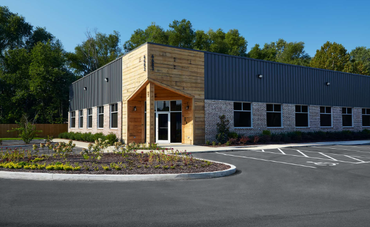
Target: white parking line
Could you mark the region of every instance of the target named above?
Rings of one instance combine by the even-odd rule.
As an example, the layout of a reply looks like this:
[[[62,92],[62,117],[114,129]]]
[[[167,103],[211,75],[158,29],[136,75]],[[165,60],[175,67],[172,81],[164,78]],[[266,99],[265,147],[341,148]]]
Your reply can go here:
[[[265,152],[263,149],[260,151]]]
[[[216,154],[219,154],[227,156],[236,157],[240,158],[256,160],[270,162],[282,164],[291,165],[296,166],[310,168],[314,168],[314,169],[317,167],[303,165],[299,164],[284,162],[272,160],[258,158],[245,156],[241,156],[228,154],[216,152]]]
[[[314,148],[321,149],[325,148],[326,149],[338,150],[342,150],[354,152],[363,153],[370,154],[370,152],[355,150],[352,149],[351,151],[351,149],[337,148],[322,146],[324,147],[308,147],[310,148]]]
[[[320,154],[327,157],[332,160],[334,161],[338,161],[338,160],[332,157],[321,152],[317,152]]]
[[[352,159],[356,160],[360,162],[365,163],[365,161],[363,160],[358,159],[354,157],[347,155],[343,155],[345,156]]]
[[[286,153],[284,153],[280,148],[276,148],[283,154],[286,155]]]
[[[305,157],[310,157],[308,156],[304,153],[299,150],[295,150],[304,156]]]

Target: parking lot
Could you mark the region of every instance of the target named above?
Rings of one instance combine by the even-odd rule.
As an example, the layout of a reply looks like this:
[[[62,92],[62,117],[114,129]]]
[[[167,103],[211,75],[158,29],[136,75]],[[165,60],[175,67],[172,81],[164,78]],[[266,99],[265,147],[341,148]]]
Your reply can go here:
[[[217,154],[236,158],[257,160],[260,161],[274,163],[314,169],[321,167],[345,167],[349,165],[370,165],[370,145],[359,145],[355,146],[339,145],[333,146],[318,146],[296,147],[269,149],[244,150],[240,147],[240,151],[226,152],[217,152]]]
[[[282,226],[286,227],[309,226],[352,226],[368,226],[370,209],[370,145],[350,146],[337,146],[297,147],[274,149],[241,150],[229,152],[203,153],[194,154],[195,157],[230,163],[237,167],[237,173],[231,176],[212,179],[173,181],[141,182],[60,182],[13,180],[0,179],[0,211],[0,226],[169,226]]]

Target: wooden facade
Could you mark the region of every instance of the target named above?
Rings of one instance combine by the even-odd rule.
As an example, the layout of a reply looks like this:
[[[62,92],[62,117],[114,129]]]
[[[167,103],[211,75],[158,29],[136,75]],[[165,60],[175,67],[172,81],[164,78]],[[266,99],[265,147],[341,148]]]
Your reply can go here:
[[[200,52],[147,43],[129,53],[122,58],[123,75],[122,86],[122,139],[127,143],[135,142],[140,143],[145,141],[151,143],[155,142],[154,133],[155,124],[154,105],[154,101],[167,100],[182,100],[182,143],[189,144],[200,144],[204,143],[205,137],[205,118],[204,101],[204,53]],[[144,112],[146,102],[146,120]]]

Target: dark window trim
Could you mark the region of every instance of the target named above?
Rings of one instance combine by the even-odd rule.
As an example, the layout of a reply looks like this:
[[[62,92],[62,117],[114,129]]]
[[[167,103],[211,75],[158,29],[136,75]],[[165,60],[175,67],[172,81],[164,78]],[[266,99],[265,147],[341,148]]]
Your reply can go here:
[[[296,125],[295,123],[295,128],[310,128],[310,110],[309,105],[295,105],[295,118],[297,114],[307,114],[307,118],[308,124],[307,126],[296,126]],[[302,106],[307,106],[307,112],[303,112],[302,110]],[[301,107],[301,111],[299,112],[296,111],[296,106],[300,106]]]
[[[266,127],[269,128],[284,128],[283,125],[284,125],[283,122],[283,115],[282,106],[283,108],[282,104],[274,103],[266,103]],[[280,119],[281,126],[268,126],[267,123],[267,114],[270,113],[280,113],[280,118],[281,120]],[[273,109],[272,111],[268,111],[267,109],[267,105],[273,105]],[[275,111],[275,105],[280,105],[280,111]]]
[[[319,110],[320,116],[320,127],[323,128],[333,128],[333,110],[331,106],[323,106],[318,107],[320,108]],[[321,123],[321,115],[330,115],[331,117],[331,125],[329,126],[322,126]],[[323,107],[325,111],[325,113],[321,113],[321,109],[320,111],[321,108],[322,107]],[[326,111],[328,107],[330,108],[330,113],[327,113]]]
[[[89,123],[89,118],[91,117],[92,119],[93,113],[92,108],[88,108],[87,111],[87,120],[86,124],[88,129],[91,129],[92,127],[92,123],[93,123],[91,120],[91,126]]]
[[[104,106],[98,106],[97,109],[97,128],[99,129],[103,129],[104,127]],[[99,118],[100,115],[103,115],[103,127],[100,127],[100,123]],[[103,111],[100,111],[100,107],[102,110]]]
[[[250,118],[251,125],[250,127],[246,126],[239,127],[235,126],[235,118],[234,121],[234,128],[238,129],[242,129],[245,128],[249,129],[253,128],[253,118],[252,103],[250,102],[233,102],[233,112],[249,112],[250,114],[250,116],[251,120]],[[241,107],[242,109],[240,110],[235,110],[234,108],[234,104],[236,103],[241,103]],[[243,105],[245,103],[250,104],[250,110],[243,110]]]

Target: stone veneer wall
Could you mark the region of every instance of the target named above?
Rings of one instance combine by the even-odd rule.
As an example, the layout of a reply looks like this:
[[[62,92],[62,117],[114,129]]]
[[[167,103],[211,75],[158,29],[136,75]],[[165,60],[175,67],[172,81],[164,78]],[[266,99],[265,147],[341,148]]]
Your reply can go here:
[[[234,112],[233,105],[234,101],[212,100],[205,100],[205,141],[216,141],[215,137],[217,132],[216,125],[219,121],[219,116],[224,114],[229,121],[230,119],[230,131],[234,131],[240,134],[251,135],[256,135],[261,134],[263,130],[269,130],[273,133],[279,132],[300,131],[330,131],[353,130],[358,131],[368,127],[362,127],[362,108],[358,108],[356,107],[352,108],[353,114],[352,112],[353,126],[351,127],[342,127],[342,107],[332,107],[332,118],[333,122],[332,127],[320,127],[320,106],[316,105],[309,105],[309,127],[295,127],[295,104],[282,104],[282,127],[278,128],[267,128],[266,109],[266,103],[252,102],[252,128],[234,128]]]
[[[106,135],[110,133],[115,133],[117,137],[120,141],[122,138],[122,121],[121,123],[122,117],[121,118],[122,108],[122,103],[118,101],[117,105],[118,111],[118,128],[110,128],[110,104],[108,104],[104,105],[104,127],[101,129],[97,127],[98,122],[97,121],[97,116],[98,108],[97,106],[93,107],[92,108],[92,128],[87,128],[87,109],[83,109],[83,127],[79,129],[79,110],[76,110],[76,123],[74,128],[70,128],[70,111],[68,114],[68,132],[75,132],[88,133],[90,132],[94,134],[97,133],[102,133]]]

